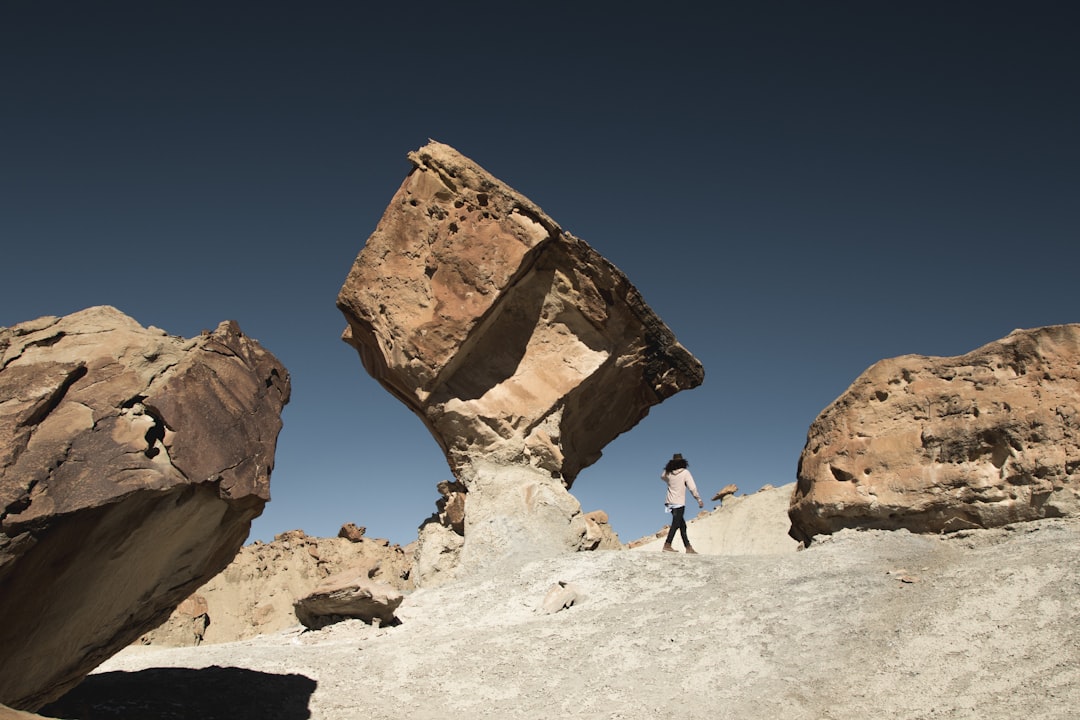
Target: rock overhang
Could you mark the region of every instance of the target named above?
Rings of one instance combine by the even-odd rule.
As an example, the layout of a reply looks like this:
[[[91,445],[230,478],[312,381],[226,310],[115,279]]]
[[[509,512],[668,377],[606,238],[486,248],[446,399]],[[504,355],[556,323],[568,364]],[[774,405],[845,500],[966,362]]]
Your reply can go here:
[[[443,450],[454,473],[468,482],[469,467],[478,456],[497,463],[530,465],[570,485],[581,470],[596,461],[607,443],[638,423],[652,406],[681,390],[701,385],[704,369],[646,303],[624,274],[586,243],[563,230],[535,204],[448,146],[433,142],[409,155],[413,167],[352,267],[337,301],[349,324],[343,338],[357,349],[367,371],[422,419]]]

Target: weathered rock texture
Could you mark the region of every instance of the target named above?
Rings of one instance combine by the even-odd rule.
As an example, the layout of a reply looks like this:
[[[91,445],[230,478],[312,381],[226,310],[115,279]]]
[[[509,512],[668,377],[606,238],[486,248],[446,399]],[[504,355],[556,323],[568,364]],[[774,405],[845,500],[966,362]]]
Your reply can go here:
[[[404,599],[404,595],[391,585],[371,580],[365,567],[357,567],[339,573],[328,578],[308,594],[298,599],[294,605],[295,615],[304,626],[310,629],[318,629],[344,619],[358,619],[379,625],[393,623],[394,612]]]
[[[584,550],[619,550],[623,547],[617,534],[609,523],[609,518],[606,512],[599,510],[584,514],[586,529]]]
[[[422,419],[441,446],[457,479],[467,487],[463,561],[482,551],[530,555],[579,547],[585,531],[578,504],[566,491],[583,468],[595,462],[608,442],[640,421],[654,404],[703,381],[703,368],[653,312],[623,274],[582,241],[565,232],[537,206],[446,145],[432,143],[409,155],[414,166],[350,271],[337,300],[349,324],[343,338],[357,349],[367,371]]]
[[[98,664],[165,619],[180,602],[230,562],[267,500],[281,411],[290,394],[286,369],[232,323],[223,323],[213,332],[188,341],[141,325],[111,307],[95,307],[63,318],[47,317],[0,330],[0,688],[0,701],[18,709],[35,709],[74,685]]]
[[[367,578],[403,591],[411,589],[412,548],[403,548],[384,539],[361,537],[354,540],[350,537],[321,538],[309,536],[299,529],[277,535],[272,543],[256,542],[241,549],[229,565],[197,590],[195,597],[201,598],[208,625],[203,625],[186,601],[174,611],[166,623],[138,638],[142,645],[193,646],[202,643],[214,644],[247,639],[297,626],[299,622],[294,610],[296,600],[310,594],[330,577],[350,569],[361,571]],[[357,527],[350,522],[341,529],[349,534]]]
[[[789,511],[792,536],[806,544],[816,535],[853,527],[935,532],[999,526],[1017,521],[1076,514],[1080,509],[1080,324],[1015,331],[1005,338],[958,357],[940,358],[911,355],[881,361],[867,370],[812,423],[799,463],[798,480]]]

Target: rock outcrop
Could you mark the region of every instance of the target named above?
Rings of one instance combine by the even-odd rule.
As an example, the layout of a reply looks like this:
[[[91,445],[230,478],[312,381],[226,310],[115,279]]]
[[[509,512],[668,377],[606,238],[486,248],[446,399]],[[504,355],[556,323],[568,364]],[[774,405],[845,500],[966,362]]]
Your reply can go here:
[[[112,307],[95,307],[63,318],[47,317],[0,330],[0,589],[0,701],[17,709],[34,710],[76,684],[99,663],[166,619],[179,603],[228,564],[246,539],[251,523],[267,502],[281,411],[290,396],[289,375],[276,359],[229,321],[191,341],[144,328]]]
[[[139,637],[143,645],[188,646],[244,640],[294,627],[299,623],[294,607],[296,600],[312,593],[332,576],[351,570],[361,572],[368,579],[403,591],[412,589],[412,548],[404,549],[383,539],[352,536],[361,528],[348,522],[336,538],[317,538],[298,530],[282,533],[269,543],[257,542],[243,547],[225,569],[197,590],[198,605],[191,598],[180,605],[165,624]],[[205,622],[198,619],[201,612],[206,614]]]
[[[604,445],[639,422],[653,405],[704,380],[702,367],[647,305],[625,276],[584,242],[566,232],[531,202],[449,147],[434,142],[409,155],[414,166],[356,260],[337,298],[348,325],[343,338],[356,348],[367,371],[422,419],[444,452],[456,479],[467,487],[463,564],[519,555],[528,557],[579,548],[585,531],[579,504],[566,492],[582,469],[597,461]]]
[[[880,361],[861,375],[848,390],[822,412],[811,426],[798,466],[798,481],[790,506],[791,536],[802,542],[844,528],[907,529],[916,532],[936,532],[999,526],[1017,521],[1072,515],[1080,511],[1080,325],[1073,324],[1018,331],[960,357],[942,358],[911,355]]]
[[[607,513],[601,510],[585,513],[584,517],[586,528],[583,549],[588,550],[617,550],[622,549],[622,545],[617,534],[611,526]]]

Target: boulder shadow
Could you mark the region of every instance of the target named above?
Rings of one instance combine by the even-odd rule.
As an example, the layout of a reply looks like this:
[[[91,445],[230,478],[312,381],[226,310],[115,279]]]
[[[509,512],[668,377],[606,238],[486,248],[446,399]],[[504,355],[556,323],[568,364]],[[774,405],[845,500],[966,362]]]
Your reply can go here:
[[[305,720],[311,717],[308,703],[318,684],[315,680],[299,674],[271,674],[242,668],[212,666],[200,669],[178,668],[152,668],[134,672],[108,672],[91,675],[61,698],[38,710],[41,715],[72,720],[149,720],[268,720]]]

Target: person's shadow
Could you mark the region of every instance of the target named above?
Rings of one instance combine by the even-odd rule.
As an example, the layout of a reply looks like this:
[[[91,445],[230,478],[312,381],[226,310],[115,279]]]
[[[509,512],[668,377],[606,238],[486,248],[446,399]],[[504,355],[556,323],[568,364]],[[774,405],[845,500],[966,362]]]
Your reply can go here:
[[[299,674],[274,674],[240,668],[211,666],[203,669],[173,668],[152,668],[134,672],[108,672],[91,675],[61,698],[36,711],[43,716],[73,720],[219,720],[305,720],[311,717],[307,704],[317,685],[315,680]]]

